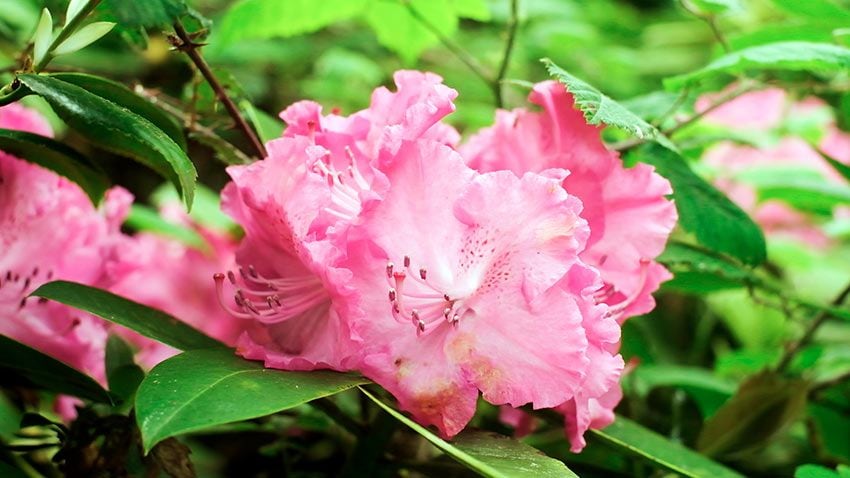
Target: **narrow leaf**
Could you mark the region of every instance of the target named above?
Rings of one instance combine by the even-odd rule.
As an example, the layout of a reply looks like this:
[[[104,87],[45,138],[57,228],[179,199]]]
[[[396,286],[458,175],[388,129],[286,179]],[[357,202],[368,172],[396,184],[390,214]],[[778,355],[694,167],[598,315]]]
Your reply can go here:
[[[102,198],[108,186],[108,178],[100,169],[93,166],[91,162],[76,151],[55,140],[43,136],[19,131],[0,129],[0,150],[46,168],[62,176],[79,185],[90,198],[94,204],[98,204]]]
[[[658,465],[663,468],[691,478],[744,478],[740,474],[652,431],[628,419],[618,416],[614,423],[601,430],[590,430],[590,433],[611,445],[628,453],[642,457]]]
[[[98,402],[111,404],[112,400],[108,392],[101,387],[94,379],[62,362],[0,334],[0,369],[2,373],[3,381],[11,380],[17,383],[22,382],[40,389],[66,394],[76,397]]]
[[[557,79],[574,96],[576,105],[583,113],[588,124],[597,125],[603,124],[617,127],[641,139],[654,140],[673,150],[677,149],[669,140],[654,127],[619,103],[605,95],[592,86],[570,74],[548,59],[542,59],[550,75]]]
[[[761,230],[748,215],[722,193],[694,173],[686,162],[678,153],[657,145],[646,145],[632,152],[638,160],[655,166],[658,172],[671,182],[674,192],[673,196],[679,215],[679,222],[684,229],[695,234],[698,241],[707,248],[733,256],[750,265],[759,265],[766,259],[766,246],[764,236]]]
[[[225,349],[190,350],[156,365],[143,382],[136,394],[136,414],[146,452],[159,442],[175,435],[198,431],[218,425],[265,416],[303,404],[315,399],[335,394],[368,381],[359,376],[328,371],[290,372],[266,369],[260,363],[248,361],[236,356],[234,351]]]
[[[143,370],[135,363],[133,349],[122,339],[116,335],[109,335],[106,346],[106,356],[105,360],[107,380],[111,393],[125,402],[132,397],[145,375]]]
[[[207,336],[183,322],[163,312],[129,300],[106,291],[85,285],[66,281],[55,281],[42,285],[30,295],[56,301],[96,315],[111,322],[124,326],[152,339],[181,350],[215,347],[224,347],[221,343]]]
[[[49,76],[26,74],[19,76],[19,80],[29,89],[43,98],[49,103],[60,118],[92,143],[108,151],[130,157],[153,169],[173,182],[180,191],[187,208],[191,207],[197,173],[191,161],[180,147],[167,134],[143,117],[78,86]]]
[[[700,70],[666,79],[663,84],[669,89],[680,89],[718,75],[743,73],[750,70],[754,71],[775,70],[821,72],[835,72],[846,71],[850,66],[850,49],[830,44],[799,41],[784,41],[747,48],[724,55]]]
[[[66,11],[65,26],[76,17],[88,4],[90,0],[70,0],[68,7]]]
[[[447,442],[391,407],[362,388],[361,392],[394,417],[418,433],[452,458],[483,476],[497,478],[521,478],[572,477],[577,478],[576,474],[569,470],[563,462],[549,457],[532,447],[507,437],[493,433],[469,430],[462,432],[451,442]]]
[[[82,49],[100,39],[112,30],[116,24],[111,22],[94,22],[80,29],[74,33],[54,49],[54,54],[58,56],[72,53]]]
[[[122,84],[102,77],[80,73],[56,73],[49,76],[83,88],[92,93],[110,101],[143,117],[155,125],[164,132],[185,151],[188,151],[182,125],[170,115],[143,97],[137,94]]]
[[[47,8],[44,8],[35,32],[33,40],[34,45],[33,50],[34,57],[33,64],[39,64],[45,58],[53,38],[53,23],[52,16]]]

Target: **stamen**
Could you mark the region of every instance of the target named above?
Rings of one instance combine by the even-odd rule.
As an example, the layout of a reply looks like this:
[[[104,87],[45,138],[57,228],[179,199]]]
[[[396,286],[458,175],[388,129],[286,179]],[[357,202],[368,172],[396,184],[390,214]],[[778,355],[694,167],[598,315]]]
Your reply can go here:
[[[637,287],[634,290],[632,294],[617,304],[611,305],[608,311],[608,316],[614,318],[618,321],[622,319],[622,316],[626,309],[636,301],[640,296],[646,284],[650,260],[643,258],[640,261],[640,276]]]

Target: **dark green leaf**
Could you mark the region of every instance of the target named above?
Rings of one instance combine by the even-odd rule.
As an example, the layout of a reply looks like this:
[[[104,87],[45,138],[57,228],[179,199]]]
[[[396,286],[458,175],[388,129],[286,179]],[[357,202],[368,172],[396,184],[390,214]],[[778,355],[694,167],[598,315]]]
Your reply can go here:
[[[693,272],[713,275],[737,284],[746,285],[759,283],[761,279],[748,268],[733,258],[699,246],[671,240],[658,260],[676,274],[684,272]]]
[[[207,349],[186,352],[158,364],[144,380],[136,395],[136,413],[145,449],[150,450],[156,443],[169,437],[232,422],[260,417],[294,407],[318,398],[328,396],[367,382],[363,377],[327,371],[301,372],[287,372],[263,368],[262,364],[241,359],[228,349]]]
[[[7,478],[31,478],[30,475],[18,468],[1,461],[0,462],[0,476]]]
[[[819,151],[822,157],[843,177],[848,181],[850,181],[850,166],[847,165],[833,158],[822,151]]]
[[[99,203],[108,187],[109,180],[100,169],[94,166],[84,157],[76,151],[55,140],[39,135],[18,131],[0,129],[0,150],[47,168],[79,185],[95,204]]]
[[[182,126],[170,115],[162,110],[146,99],[132,91],[122,84],[102,77],[79,73],[56,73],[49,76],[83,88],[96,95],[108,100],[146,119],[164,132],[186,152],[187,148],[185,137]]]
[[[512,478],[577,477],[564,463],[549,457],[534,448],[512,439],[493,433],[468,430],[455,437],[452,442],[447,442],[391,407],[361,388],[361,391],[388,413],[421,435],[452,458],[483,476],[489,477]]]
[[[627,452],[644,458],[664,468],[691,478],[742,478],[743,476],[732,470],[654,432],[630,420],[618,416],[614,423],[601,430],[591,430],[590,433],[611,445]]]
[[[810,383],[801,379],[787,379],[770,372],[764,372],[751,378],[742,384],[736,394],[718,410],[716,414],[706,421],[698,439],[697,448],[707,456],[733,458],[765,446],[768,441],[788,425],[799,417],[805,408]]]
[[[192,203],[196,174],[194,166],[183,150],[164,132],[146,119],[126,109],[83,88],[49,76],[27,74],[19,76],[19,80],[30,90],[47,101],[61,119],[94,144],[108,151],[130,157],[153,169],[173,182],[181,192],[186,206],[190,208]]]
[[[168,27],[186,12],[185,2],[181,0],[148,0],[138,1],[116,0],[104,0],[99,9],[113,17],[124,27]]]
[[[629,110],[621,104],[605,95],[592,86],[567,72],[548,59],[543,59],[549,74],[557,79],[574,96],[576,105],[583,113],[586,121],[593,126],[603,124],[620,128],[641,139],[654,140],[675,151],[676,147],[656,128]]]
[[[742,73],[751,70],[757,71],[770,70],[804,71],[817,72],[833,72],[846,71],[850,66],[850,49],[830,44],[799,41],[785,41],[751,47],[727,54],[715,60],[705,67],[697,71],[669,78],[664,83],[667,89],[680,89],[718,75]]]
[[[828,468],[818,465],[809,464],[798,467],[795,471],[794,478],[841,478],[841,476],[836,472]]]
[[[694,173],[682,157],[675,152],[657,145],[646,145],[631,153],[637,155],[638,160],[655,166],[658,172],[670,180],[674,191],[673,195],[679,215],[679,222],[684,229],[695,234],[698,241],[707,248],[734,256],[747,264],[756,265],[761,264],[766,259],[766,246],[763,233],[750,217],[722,193]]]
[[[110,392],[125,402],[131,397],[141,382],[145,375],[143,371],[134,361],[134,353],[131,347],[122,339],[116,335],[110,335],[107,342],[106,349],[106,367],[107,381],[110,388]]]
[[[91,313],[112,322],[129,328],[147,337],[181,350],[214,347],[223,345],[186,324],[163,312],[129,300],[106,291],[85,285],[66,281],[56,281],[41,285],[32,295],[56,301]]]
[[[103,403],[112,403],[110,395],[91,377],[61,362],[38,351],[0,334],[0,367],[3,371],[4,380],[22,381],[38,388]]]
[[[126,365],[135,364],[134,357],[134,352],[130,345],[120,337],[111,333],[107,340],[105,358],[105,370],[108,376],[118,369]]]

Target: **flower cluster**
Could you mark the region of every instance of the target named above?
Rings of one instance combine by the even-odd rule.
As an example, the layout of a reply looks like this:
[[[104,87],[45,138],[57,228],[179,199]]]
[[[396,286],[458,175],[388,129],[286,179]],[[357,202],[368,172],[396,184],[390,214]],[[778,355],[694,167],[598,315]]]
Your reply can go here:
[[[598,128],[586,124],[564,87],[552,82],[537,84],[530,98],[543,111],[499,111],[494,125],[459,146],[459,134],[441,120],[454,110],[455,91],[434,74],[404,71],[395,74],[396,92],[377,88],[368,109],[346,116],[322,114],[321,106],[304,100],[281,113],[288,126],[281,138],[268,142],[269,157],[253,164],[228,168],[232,181],[222,193],[222,208],[246,230],[236,253],[236,266],[214,277],[223,307],[246,324],[236,346],[239,354],[274,368],[356,370],[385,387],[421,423],[435,426],[447,438],[461,431],[474,415],[479,394],[489,403],[514,407],[555,408],[563,414],[574,451],[582,449],[585,430],[606,425],[619,398],[623,361],[618,353],[621,322],[630,316],[645,313],[655,307],[651,294],[670,274],[653,259],[661,252],[676,219],[669,184],[646,165],[625,168],[615,153],[604,148]]]

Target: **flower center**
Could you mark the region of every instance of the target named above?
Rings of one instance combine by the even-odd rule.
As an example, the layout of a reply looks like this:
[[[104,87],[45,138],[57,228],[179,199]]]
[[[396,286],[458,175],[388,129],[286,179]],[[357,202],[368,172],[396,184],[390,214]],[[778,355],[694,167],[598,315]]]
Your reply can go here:
[[[312,166],[312,171],[326,180],[331,192],[331,199],[332,205],[324,209],[331,214],[345,220],[354,220],[360,212],[361,206],[360,192],[370,190],[370,185],[358,167],[356,159],[350,148],[346,145],[345,149],[348,161],[348,165],[344,173],[336,169],[330,160],[330,153],[326,154],[320,159],[316,160]]]
[[[232,271],[228,271],[226,275],[222,273],[216,273],[214,277],[219,302],[224,309],[233,316],[244,319],[255,319],[268,324],[286,321],[316,307],[324,305],[330,300],[320,280],[316,276],[308,275],[269,279],[259,274],[251,264],[246,271],[242,266],[238,269],[239,277]],[[226,304],[224,288],[225,277],[236,288],[233,296],[235,308]]]
[[[463,298],[450,297],[445,288],[439,287],[428,275],[428,270],[424,267],[416,269],[411,264],[410,256],[404,256],[402,269],[398,270],[392,261],[386,264],[386,277],[389,288],[388,293],[392,314],[396,321],[400,323],[410,323],[414,326],[418,336],[429,334],[444,324],[457,325],[461,318],[468,309],[463,303]]]

